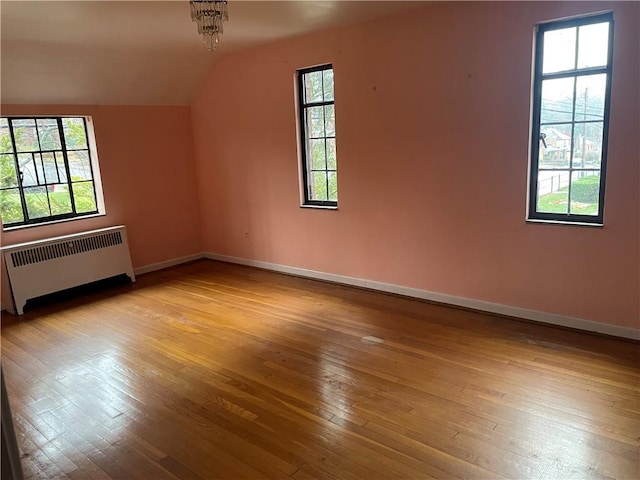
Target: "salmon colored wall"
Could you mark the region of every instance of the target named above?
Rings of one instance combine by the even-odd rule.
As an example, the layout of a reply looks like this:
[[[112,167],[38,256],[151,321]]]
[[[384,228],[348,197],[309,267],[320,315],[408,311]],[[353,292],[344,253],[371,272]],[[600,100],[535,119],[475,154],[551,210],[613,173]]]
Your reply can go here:
[[[639,228],[639,29],[640,7],[639,3],[517,2],[438,3],[387,19],[305,36],[229,55],[218,60],[191,105],[205,251],[378,281],[628,327],[638,327],[640,280]],[[533,27],[537,22],[613,8],[615,15],[615,49],[609,157],[604,228],[525,223]],[[331,62],[335,72],[339,188],[339,209],[334,211],[300,208],[294,81],[295,69]]]
[[[6,245],[121,224],[126,224],[134,268],[165,261],[201,252],[198,199],[194,187],[196,180],[189,107],[111,106],[32,106],[2,105],[2,115],[87,115],[93,118],[106,210],[105,216],[3,232],[1,244]]]

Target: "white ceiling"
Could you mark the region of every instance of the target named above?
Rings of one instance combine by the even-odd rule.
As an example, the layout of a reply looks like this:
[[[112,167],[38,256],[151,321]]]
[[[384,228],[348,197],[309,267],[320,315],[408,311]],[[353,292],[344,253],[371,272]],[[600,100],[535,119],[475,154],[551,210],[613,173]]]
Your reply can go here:
[[[194,91],[217,57],[232,51],[316,30],[353,23],[420,6],[423,2],[411,1],[229,1],[229,18],[218,52],[210,53],[203,47],[195,25],[191,21],[188,1],[54,1],[2,0],[0,4],[1,32],[1,76],[0,91],[2,104],[50,104],[181,105],[189,104]]]

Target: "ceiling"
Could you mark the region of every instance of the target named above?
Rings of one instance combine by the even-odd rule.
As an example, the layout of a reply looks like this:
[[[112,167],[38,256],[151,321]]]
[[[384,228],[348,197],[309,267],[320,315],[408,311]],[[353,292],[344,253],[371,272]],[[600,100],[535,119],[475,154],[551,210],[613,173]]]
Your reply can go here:
[[[422,2],[410,1],[229,1],[229,18],[218,52],[210,53],[203,47],[195,25],[191,22],[188,1],[54,1],[2,0],[0,4],[1,32],[1,76],[0,91],[2,104],[49,104],[188,105],[196,88],[217,58],[232,51],[316,30],[354,23],[420,6]]]

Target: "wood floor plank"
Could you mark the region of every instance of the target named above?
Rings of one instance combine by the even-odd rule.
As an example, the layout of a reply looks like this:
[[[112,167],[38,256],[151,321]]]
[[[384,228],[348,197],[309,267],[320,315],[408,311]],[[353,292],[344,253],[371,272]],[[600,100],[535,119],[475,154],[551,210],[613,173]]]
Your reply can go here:
[[[638,343],[535,324],[415,300],[212,261],[201,261],[140,276],[135,284],[115,287],[41,306],[18,318],[2,314],[2,360],[26,478],[113,479],[328,479],[427,478],[504,479],[515,478],[621,480],[640,478],[640,347]],[[368,335],[382,338],[381,344],[364,340]]]

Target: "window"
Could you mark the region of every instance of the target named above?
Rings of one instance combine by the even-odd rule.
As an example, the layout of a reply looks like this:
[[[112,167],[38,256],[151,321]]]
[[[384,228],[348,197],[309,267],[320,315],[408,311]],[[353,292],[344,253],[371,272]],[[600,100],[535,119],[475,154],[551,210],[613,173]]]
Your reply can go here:
[[[302,165],[304,196],[304,205],[333,207],[337,206],[337,170],[333,70],[331,64],[298,71],[298,85]]]
[[[0,214],[5,228],[48,222],[100,213],[102,202],[96,157],[90,119],[86,117],[40,117],[36,118],[16,117],[1,117],[0,122]]]
[[[607,13],[541,24],[537,26],[534,70],[529,200],[529,219],[592,224],[603,224],[603,217],[612,63],[613,18],[611,13]]]

